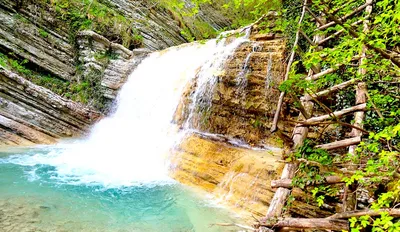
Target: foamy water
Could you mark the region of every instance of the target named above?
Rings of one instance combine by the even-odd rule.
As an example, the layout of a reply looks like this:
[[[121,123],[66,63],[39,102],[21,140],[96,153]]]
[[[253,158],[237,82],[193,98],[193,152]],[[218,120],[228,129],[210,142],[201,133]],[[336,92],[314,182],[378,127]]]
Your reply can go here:
[[[167,175],[167,167],[165,158],[176,139],[175,129],[171,122],[185,85],[196,76],[196,71],[201,70],[199,80],[202,87],[212,88],[215,77],[212,73],[218,71],[212,68],[221,68],[221,63],[245,40],[238,40],[229,45],[225,46],[223,41],[212,40],[204,44],[194,44],[171,48],[165,51],[154,53],[144,60],[130,76],[120,92],[117,103],[117,109],[115,113],[99,122],[92,130],[89,137],[69,144],[59,144],[57,148],[50,151],[33,155],[25,155],[13,156],[0,162],[8,162],[24,166],[49,165],[56,168],[54,178],[71,184],[100,185],[107,187],[113,187],[149,184],[168,184],[174,182]],[[194,97],[204,93],[197,91]]]

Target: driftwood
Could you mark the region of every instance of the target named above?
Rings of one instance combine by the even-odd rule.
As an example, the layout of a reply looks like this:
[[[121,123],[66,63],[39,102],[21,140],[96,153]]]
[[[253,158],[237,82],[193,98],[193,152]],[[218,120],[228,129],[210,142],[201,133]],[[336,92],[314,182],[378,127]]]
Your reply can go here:
[[[281,219],[276,222],[272,221],[263,223],[261,226],[276,228],[281,228],[286,227],[294,229],[318,229],[333,230],[338,231],[349,230],[349,224],[347,220],[333,219],[335,218],[329,219],[331,218],[310,219],[296,218],[284,218],[286,219]]]
[[[363,41],[365,46],[369,49],[370,49],[374,51],[384,58],[389,60],[395,65],[400,68],[400,60],[398,60],[393,52],[388,52],[384,49],[378,48],[373,45],[368,42],[370,41]],[[352,26],[350,25],[347,29],[343,20],[345,20],[345,17],[344,17],[340,19],[336,17],[329,13],[330,12],[326,9],[325,8],[324,12],[328,17],[331,20],[336,24],[340,25],[346,29],[352,37],[356,38],[357,39],[360,37],[358,33],[354,30]],[[370,4],[365,4],[362,6],[366,6],[364,8]]]
[[[301,16],[298,22],[298,29],[296,33],[295,40],[291,54],[289,60],[286,71],[284,81],[288,80],[292,63],[293,63],[296,52],[297,46],[299,40],[300,32],[301,31],[300,27],[304,18],[306,9],[307,1],[309,0],[305,0],[304,2]],[[277,129],[277,125],[279,120],[279,116],[281,111],[282,106],[285,95],[285,92],[281,92],[278,102],[276,111],[274,117],[273,123],[271,128],[270,131],[274,133]]]
[[[366,216],[367,215],[372,217],[376,216],[380,216],[383,213],[388,213],[390,216],[395,217],[400,217],[400,209],[383,209],[379,210],[363,210],[349,211],[335,214],[327,218],[332,219],[346,219],[354,217]]]
[[[363,104],[362,104],[347,108],[340,111],[333,112],[332,114],[329,114],[311,118],[304,121],[305,124],[310,124],[324,121],[329,119],[334,118],[340,117],[346,114],[351,113],[357,111],[362,111],[366,110],[366,103],[365,103]]]
[[[361,137],[353,137],[355,138],[346,139],[338,141],[333,142],[331,143],[314,146],[317,148],[328,150],[336,149],[341,148],[347,147],[352,145],[356,145],[360,143],[361,141]]]
[[[271,187],[274,188],[280,187],[287,188],[291,188],[293,187],[292,183],[292,179],[279,179],[281,180],[276,180],[271,182]],[[317,184],[334,184],[343,183],[343,181],[341,177],[337,176],[328,176],[322,182],[316,183],[310,183],[310,185]]]
[[[305,100],[309,101],[315,98],[317,98],[328,95],[337,91],[344,89],[349,86],[356,83],[359,80],[355,79],[354,79],[347,81],[331,87],[325,90],[312,94],[311,95],[306,97]]]
[[[342,29],[338,31],[322,40],[317,44],[320,45],[321,45],[326,42],[338,36],[344,32],[346,30]],[[359,20],[355,22],[350,25],[355,26],[363,22],[365,20]]]
[[[342,17],[341,16],[341,20],[345,20],[360,12],[366,8],[367,6],[371,5],[371,3],[367,3],[360,6],[353,11],[346,15]],[[335,25],[339,23],[331,18],[332,21],[319,27],[316,29],[314,30],[317,31],[323,30],[325,29]],[[326,14],[332,15],[328,13],[330,12],[323,12]]]

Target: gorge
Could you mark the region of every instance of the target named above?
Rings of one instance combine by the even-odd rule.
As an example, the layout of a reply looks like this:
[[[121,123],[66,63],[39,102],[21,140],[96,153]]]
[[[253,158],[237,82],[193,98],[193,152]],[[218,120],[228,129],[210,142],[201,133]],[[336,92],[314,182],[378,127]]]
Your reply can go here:
[[[275,176],[280,166],[275,163],[281,153],[281,148],[267,147],[264,127],[256,126],[258,120],[266,121],[272,114],[274,89],[279,81],[284,64],[272,61],[283,59],[284,41],[278,36],[265,39],[256,37],[257,27],[254,25],[240,30],[225,33],[220,38],[201,43],[186,44],[145,55],[140,52],[125,61],[123,69],[134,70],[126,80],[115,100],[114,112],[102,119],[101,114],[90,108],[83,108],[77,103],[61,98],[9,71],[3,69],[3,94],[7,94],[3,102],[2,113],[15,120],[17,130],[4,120],[3,126],[7,126],[1,142],[11,145],[53,144],[58,141],[57,145],[19,149],[5,148],[1,159],[2,179],[2,189],[8,189],[2,196],[3,213],[12,215],[2,221],[2,227],[13,230],[75,230],[102,231],[121,229],[154,231],[156,224],[149,219],[158,214],[171,214],[169,219],[160,219],[169,232],[179,227],[197,231],[220,231],[224,228],[208,228],[211,224],[235,221],[248,224],[251,214],[262,215],[272,194],[272,190],[262,182]],[[21,104],[26,99],[14,94],[31,95],[35,89],[45,103],[53,107],[58,103],[69,108],[60,117],[76,118],[78,112],[89,120],[82,129],[96,122],[85,139],[59,140],[67,136],[75,137],[83,132],[63,134],[66,130],[61,128],[58,134],[38,117],[36,109],[24,108],[26,117],[14,108],[20,109],[33,101]],[[105,225],[87,216],[89,223],[75,217],[82,217],[78,207],[67,207],[69,203],[93,210],[96,205],[110,200],[110,194],[122,197],[111,205],[103,206],[95,214],[101,218],[111,216],[117,218]],[[225,209],[219,209],[204,202],[197,194],[178,186],[171,177],[185,184],[196,185],[199,192],[209,191],[211,199],[227,207],[235,208],[240,218],[236,218]],[[136,203],[121,209],[117,205],[141,199],[145,196],[150,197],[146,207],[157,208],[147,213]],[[245,190],[239,183],[262,184],[262,187],[253,187],[257,194]],[[12,214],[19,207],[26,221],[34,221],[31,225],[17,219]],[[83,32],[79,35],[92,37],[101,45],[106,39],[89,32]],[[62,214],[77,214],[68,218],[77,224],[72,225],[62,218]],[[43,108],[45,113],[54,117],[54,113],[61,110]],[[220,122],[223,118],[236,121],[230,127],[227,122]],[[262,62],[257,66],[251,66],[253,58]],[[24,176],[22,180],[16,181],[14,172]],[[153,201],[162,201],[164,206],[153,206]],[[270,103],[258,93],[270,95]],[[236,96],[245,89],[249,96]],[[205,111],[213,112],[207,119],[203,115]],[[213,170],[213,161],[217,163],[219,171]],[[60,205],[57,201],[63,197],[68,198]],[[244,113],[235,116],[233,108]],[[22,88],[15,88],[12,81],[20,84]],[[187,222],[180,218],[187,213]],[[109,215],[103,215],[101,210],[109,211]],[[21,187],[27,198],[20,195]],[[174,225],[174,220],[180,220],[179,225]],[[215,130],[222,125],[224,131]],[[50,200],[44,200],[42,196],[49,196]],[[83,49],[89,44],[80,43]],[[65,121],[75,126],[69,118]],[[203,210],[208,210],[207,216],[203,215]],[[78,193],[75,200],[69,198]],[[128,209],[140,212],[129,213]],[[215,99],[217,95],[226,99]],[[45,187],[37,189],[36,184]],[[199,111],[199,107],[208,107]],[[264,164],[255,167],[258,162]],[[121,213],[130,217],[122,217]],[[250,148],[256,145],[260,148]],[[194,203],[181,203],[187,201]]]
[[[0,231],[268,231],[400,231],[400,212],[397,208],[400,197],[400,148],[399,85],[400,69],[399,4],[397,0],[314,1],[218,0],[25,0],[0,0]]]

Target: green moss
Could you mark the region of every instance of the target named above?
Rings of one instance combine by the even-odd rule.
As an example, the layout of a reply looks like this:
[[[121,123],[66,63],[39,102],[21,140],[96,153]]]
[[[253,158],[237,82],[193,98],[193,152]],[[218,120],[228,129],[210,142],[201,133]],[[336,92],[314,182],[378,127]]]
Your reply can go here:
[[[39,29],[39,35],[44,38],[47,38],[49,35],[50,34],[46,31],[42,29]]]
[[[71,39],[75,39],[77,32],[84,30],[92,30],[115,42],[120,43],[128,48],[133,48],[140,47],[143,39],[139,32],[134,27],[134,20],[126,18],[120,13],[110,7],[110,5],[107,1],[93,0],[53,0],[49,2],[45,0],[41,0],[44,7],[52,7],[58,19],[65,22],[70,28],[70,33]]]
[[[5,69],[17,73],[33,83],[46,88],[57,94],[69,99],[90,105],[100,110],[103,110],[105,106],[100,83],[102,73],[98,71],[92,71],[79,82],[73,81],[71,82],[60,79],[48,74],[39,73],[30,69],[27,67],[28,61],[26,59],[21,61],[11,58],[11,55],[6,55],[0,52],[0,66]],[[110,57],[110,54],[106,55]]]
[[[98,61],[102,62],[103,63],[107,63],[111,60],[115,60],[119,58],[119,54],[116,53],[110,50],[109,50],[105,52],[99,52],[95,54],[94,53],[94,58]]]

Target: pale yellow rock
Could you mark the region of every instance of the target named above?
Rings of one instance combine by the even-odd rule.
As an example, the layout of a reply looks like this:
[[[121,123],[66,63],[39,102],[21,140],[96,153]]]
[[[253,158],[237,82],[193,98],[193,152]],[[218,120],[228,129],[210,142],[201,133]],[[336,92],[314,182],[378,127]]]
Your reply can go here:
[[[269,150],[257,150],[235,147],[223,142],[215,141],[195,135],[190,135],[182,140],[180,144],[172,151],[170,175],[181,183],[192,186],[206,191],[214,196],[217,201],[228,206],[240,214],[246,220],[254,220],[251,216],[262,217],[267,211],[268,205],[272,198],[274,193],[270,186],[271,180],[277,179],[282,168],[282,164],[278,162],[282,154],[282,150],[275,148]]]

